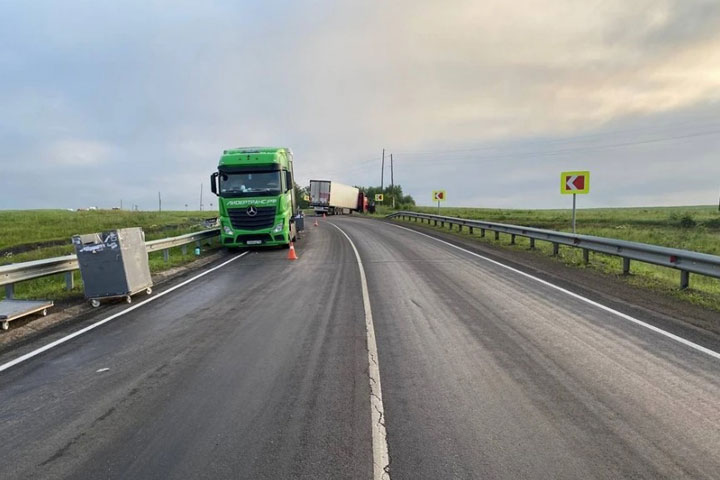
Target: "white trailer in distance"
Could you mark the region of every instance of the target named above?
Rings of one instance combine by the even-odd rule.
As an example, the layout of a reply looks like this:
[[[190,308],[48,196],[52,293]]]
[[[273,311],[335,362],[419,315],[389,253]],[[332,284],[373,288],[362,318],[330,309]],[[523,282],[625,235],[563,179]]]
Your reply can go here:
[[[318,216],[324,213],[329,215],[340,214],[349,214],[353,211],[357,211],[359,207],[360,191],[358,188],[327,180],[310,180],[310,205]]]

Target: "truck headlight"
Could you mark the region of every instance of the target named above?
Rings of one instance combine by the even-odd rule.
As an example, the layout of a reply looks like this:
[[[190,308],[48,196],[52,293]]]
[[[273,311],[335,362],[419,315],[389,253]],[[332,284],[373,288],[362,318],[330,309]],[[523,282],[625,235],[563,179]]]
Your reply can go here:
[[[284,226],[284,222],[283,222],[276,224],[272,231],[274,233],[278,233],[282,232]]]
[[[223,228],[225,234],[229,235],[233,235],[234,232],[233,232],[232,228],[226,225]]]

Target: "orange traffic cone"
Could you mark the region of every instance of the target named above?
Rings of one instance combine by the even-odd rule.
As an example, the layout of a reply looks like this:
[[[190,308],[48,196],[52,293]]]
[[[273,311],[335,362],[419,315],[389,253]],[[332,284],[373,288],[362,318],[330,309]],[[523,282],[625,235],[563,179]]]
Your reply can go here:
[[[290,243],[288,258],[290,260],[297,260],[298,258],[296,254],[293,242]]]

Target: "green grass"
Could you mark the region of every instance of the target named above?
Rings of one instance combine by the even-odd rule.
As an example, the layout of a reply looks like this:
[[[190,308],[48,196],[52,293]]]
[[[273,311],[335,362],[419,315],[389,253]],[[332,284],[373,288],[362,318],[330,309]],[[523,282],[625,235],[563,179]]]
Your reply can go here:
[[[126,227],[142,227],[148,240],[175,236],[203,229],[202,220],[218,215],[214,212],[147,212],[109,211],[105,210],[74,212],[62,210],[26,210],[24,211],[0,211],[0,252],[5,252],[0,259],[0,265],[34,260],[69,254],[75,252],[70,240],[73,235],[97,232]],[[18,248],[31,248],[27,251],[20,253],[7,253]],[[49,242],[61,242],[61,245],[45,246]]]
[[[664,207],[597,209],[583,209],[577,211],[577,233],[613,238],[678,248],[716,255],[720,255],[720,214],[716,207],[704,206]],[[631,276],[621,276],[622,260],[618,257],[592,253],[590,265],[584,265],[581,249],[561,247],[558,260],[578,268],[587,268],[618,276],[630,284],[649,288],[704,307],[720,310],[720,280],[699,275],[691,275],[691,289],[679,290],[679,271],[672,269],[635,262],[631,262]],[[564,231],[571,231],[571,213],[567,210],[520,210],[465,208],[440,208],[441,215]],[[511,249],[528,250],[529,240],[518,237],[515,245],[510,245],[509,236],[503,235],[496,243],[493,233],[482,239],[478,230],[473,239],[482,242],[498,244]],[[536,254],[551,255],[552,245],[538,240]],[[437,214],[437,207],[416,207],[414,211]],[[467,230],[459,234],[455,228],[455,234],[468,236]]]
[[[76,234],[90,233],[128,227],[142,227],[148,240],[176,236],[205,229],[203,219],[217,216],[215,212],[163,212],[93,211],[73,212],[61,210],[29,210],[25,211],[0,211],[0,252],[6,252],[0,259],[0,265],[41,259],[75,253],[70,238]],[[79,272],[74,272],[75,288],[71,291],[66,291],[64,274],[51,276],[17,284],[15,288],[15,297],[20,299],[47,298],[62,300],[82,297],[83,286]],[[171,250],[170,262],[165,262],[161,251],[149,255],[151,271],[156,272],[184,264],[195,259],[194,245],[188,245],[187,254],[183,255],[181,246]],[[202,256],[212,253],[219,247],[215,246],[203,246]],[[47,242],[57,242],[62,244],[47,246]],[[0,299],[5,296],[4,289],[0,293]]]

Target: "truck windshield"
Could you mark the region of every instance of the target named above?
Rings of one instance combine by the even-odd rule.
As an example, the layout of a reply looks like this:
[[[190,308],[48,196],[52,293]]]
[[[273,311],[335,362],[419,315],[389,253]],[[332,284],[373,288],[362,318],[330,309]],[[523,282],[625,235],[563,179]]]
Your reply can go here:
[[[281,194],[281,176],[279,171],[267,171],[263,172],[220,173],[220,195],[224,197],[274,196]]]

